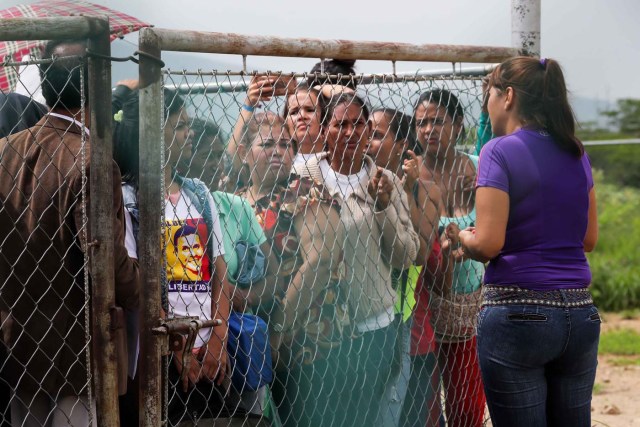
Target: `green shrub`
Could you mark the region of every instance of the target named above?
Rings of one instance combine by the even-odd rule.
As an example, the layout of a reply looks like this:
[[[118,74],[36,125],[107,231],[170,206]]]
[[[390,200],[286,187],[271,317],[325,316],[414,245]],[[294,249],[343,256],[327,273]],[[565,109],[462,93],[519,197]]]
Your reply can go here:
[[[622,187],[606,182],[601,172],[596,171],[594,175],[598,205],[599,227],[599,238],[595,251],[587,255],[593,276],[592,285],[592,291],[595,301],[599,308],[610,311],[632,310],[640,307],[640,265],[638,256],[640,245],[640,190],[632,187]]]
[[[640,188],[640,144],[628,144],[622,145],[587,146],[585,149],[589,156],[593,168],[603,170],[608,182],[624,186],[632,186],[636,188]],[[615,135],[612,138],[619,136]]]

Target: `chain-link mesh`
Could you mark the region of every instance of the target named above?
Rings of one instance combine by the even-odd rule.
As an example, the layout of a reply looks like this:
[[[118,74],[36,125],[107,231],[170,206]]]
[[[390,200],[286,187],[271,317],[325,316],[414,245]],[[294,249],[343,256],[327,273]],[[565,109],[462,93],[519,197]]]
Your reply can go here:
[[[39,66],[46,70],[41,86],[56,100],[51,112],[32,98],[12,93],[0,93],[0,234],[0,327],[2,339],[0,349],[0,425],[89,425],[95,421],[95,407],[92,397],[91,350],[88,260],[88,213],[89,131],[85,126],[86,84],[86,63],[83,58],[66,57],[18,64],[4,63],[1,67]],[[18,79],[23,75],[16,72]]]
[[[484,424],[485,404],[476,353],[475,332],[483,265],[467,259],[458,245],[457,230],[475,225],[474,189],[478,158],[473,156],[478,133],[486,133],[481,119],[482,77],[439,76],[349,75],[274,73],[165,72],[165,95],[186,106],[172,111],[165,101],[165,242],[167,250],[166,308],[170,316],[220,317],[215,312],[229,300],[233,311],[228,332],[200,330],[191,346],[173,352],[169,370],[169,425],[203,422],[207,419],[235,417],[240,425],[331,426],[373,425],[396,426],[432,425],[473,426]],[[230,374],[221,385],[212,384],[223,339],[237,342],[226,355]],[[265,351],[264,338],[250,314],[268,323],[271,352]],[[223,268],[215,256],[223,252],[226,263],[225,292],[216,291]],[[179,375],[189,350],[189,370],[195,386]],[[269,385],[264,377],[272,358],[273,378]]]

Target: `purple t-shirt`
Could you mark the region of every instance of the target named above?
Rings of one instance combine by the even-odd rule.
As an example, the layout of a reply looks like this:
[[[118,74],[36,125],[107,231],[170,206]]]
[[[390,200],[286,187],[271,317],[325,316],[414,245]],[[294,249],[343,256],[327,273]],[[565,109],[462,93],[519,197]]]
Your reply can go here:
[[[523,288],[538,290],[586,287],[590,284],[591,274],[583,247],[588,222],[589,192],[593,185],[591,169],[587,154],[580,158],[560,148],[545,131],[527,129],[491,140],[482,150],[479,158],[477,187],[492,187],[508,192],[510,202],[509,213],[504,246],[498,256],[491,260],[486,270],[484,283],[499,285],[517,285]]]

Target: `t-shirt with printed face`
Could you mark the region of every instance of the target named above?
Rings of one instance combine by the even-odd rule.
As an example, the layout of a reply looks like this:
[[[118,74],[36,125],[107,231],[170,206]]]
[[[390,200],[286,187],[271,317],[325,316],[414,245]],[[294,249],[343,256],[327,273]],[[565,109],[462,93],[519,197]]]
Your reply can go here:
[[[199,211],[190,202],[185,193],[181,192],[171,195],[165,204],[165,221],[166,267],[169,313],[171,317],[197,316],[202,319],[211,319],[211,282],[212,262],[207,252],[208,238],[209,234],[207,225]],[[212,199],[210,198],[213,226],[211,237],[213,241],[213,257],[224,255],[218,213]],[[200,330],[193,347],[198,348],[206,344],[211,332],[211,328]]]

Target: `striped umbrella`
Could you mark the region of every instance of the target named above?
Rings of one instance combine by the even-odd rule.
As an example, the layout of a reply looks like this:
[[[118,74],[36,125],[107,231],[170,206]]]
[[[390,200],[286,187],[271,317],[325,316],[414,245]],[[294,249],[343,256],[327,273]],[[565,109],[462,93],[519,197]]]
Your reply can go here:
[[[151,25],[121,12],[99,5],[80,0],[43,0],[43,1],[28,5],[18,5],[0,11],[0,19],[23,18],[54,17],[78,15],[91,16],[108,16],[111,30],[111,40]],[[0,42],[0,62],[20,62],[28,54],[31,58],[40,57],[41,51],[47,40],[32,40],[30,41],[10,41]],[[18,81],[18,74],[14,67],[0,65],[0,90],[7,91],[14,90]]]

